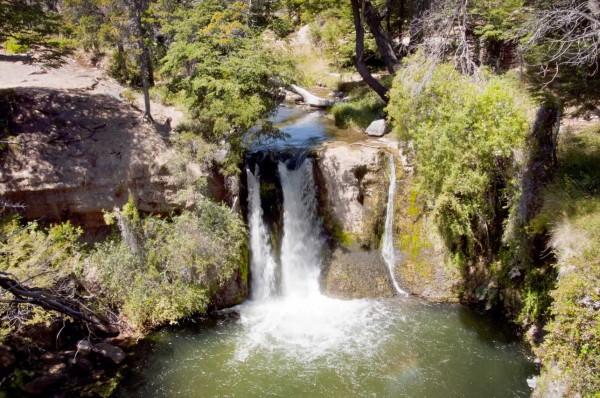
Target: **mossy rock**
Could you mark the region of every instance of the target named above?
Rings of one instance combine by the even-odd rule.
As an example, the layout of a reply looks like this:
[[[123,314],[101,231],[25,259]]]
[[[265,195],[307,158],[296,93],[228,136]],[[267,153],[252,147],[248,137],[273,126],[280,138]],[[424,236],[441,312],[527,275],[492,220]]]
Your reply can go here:
[[[401,254],[401,261],[396,267],[396,277],[403,288],[411,293],[435,302],[457,302],[462,281],[458,268],[451,263],[447,252],[430,215],[426,212],[418,190],[411,175],[405,175],[401,182],[400,189],[396,196],[395,230],[396,246]]]
[[[383,297],[393,297],[395,292],[387,270],[386,265],[378,251],[366,251],[354,246],[352,249],[338,249],[333,252],[330,263],[327,269],[323,274],[323,278],[322,283],[325,294],[332,297],[343,299],[353,299]]]

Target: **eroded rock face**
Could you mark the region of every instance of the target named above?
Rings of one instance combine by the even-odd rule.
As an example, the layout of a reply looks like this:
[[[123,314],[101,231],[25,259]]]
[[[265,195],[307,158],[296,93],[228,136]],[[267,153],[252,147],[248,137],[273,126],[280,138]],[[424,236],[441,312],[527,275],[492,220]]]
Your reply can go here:
[[[384,224],[388,181],[387,171],[387,152],[381,148],[335,142],[326,144],[319,150],[316,157],[317,171],[317,180],[324,208],[326,228],[330,229],[333,236],[342,237],[350,240],[354,243],[365,248],[374,249],[378,247]]]
[[[176,185],[167,167],[175,155],[165,142],[170,126],[143,123],[139,111],[107,95],[93,94],[80,90],[28,89],[17,90],[15,114],[10,115],[16,124],[14,140],[19,143],[0,153],[0,194],[8,201],[24,205],[23,213],[26,219],[41,219],[51,222],[58,222],[68,219],[87,227],[104,226],[102,211],[122,207],[131,194],[139,210],[151,213],[166,213],[186,205],[181,199]],[[197,177],[207,177],[215,196],[226,196],[219,187],[227,183],[214,177],[211,172],[190,164],[186,172]]]
[[[165,211],[175,202],[174,189],[170,187],[165,166],[171,154],[157,129],[140,121],[137,111],[109,96],[89,94],[74,90],[70,91],[39,89],[23,89],[18,91],[19,106],[13,118],[20,120],[16,138],[22,145],[12,147],[3,154],[3,159],[0,163],[0,192],[7,200],[25,205],[24,214],[27,219],[41,218],[54,223],[69,218],[86,225],[101,223],[101,210],[122,206],[132,194],[140,210],[156,212]]]

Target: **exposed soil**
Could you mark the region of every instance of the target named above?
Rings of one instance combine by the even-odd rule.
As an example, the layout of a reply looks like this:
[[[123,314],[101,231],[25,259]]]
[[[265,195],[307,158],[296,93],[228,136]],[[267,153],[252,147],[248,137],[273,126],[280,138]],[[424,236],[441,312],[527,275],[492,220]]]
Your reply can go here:
[[[15,102],[11,116],[12,126],[5,139],[9,144],[0,155],[0,194],[10,201],[25,205],[24,213],[27,218],[42,218],[49,221],[59,221],[67,217],[87,226],[102,224],[101,210],[122,206],[132,194],[139,208],[144,211],[157,212],[167,211],[175,201],[175,190],[170,185],[165,165],[172,154],[166,142],[171,131],[184,116],[179,110],[157,104],[152,106],[155,123],[146,123],[142,121],[143,112],[136,106],[123,102],[118,95],[125,89],[100,71],[69,58],[61,68],[45,70],[40,66],[27,64],[23,57],[0,54],[0,88],[11,88],[16,91],[11,100]]]

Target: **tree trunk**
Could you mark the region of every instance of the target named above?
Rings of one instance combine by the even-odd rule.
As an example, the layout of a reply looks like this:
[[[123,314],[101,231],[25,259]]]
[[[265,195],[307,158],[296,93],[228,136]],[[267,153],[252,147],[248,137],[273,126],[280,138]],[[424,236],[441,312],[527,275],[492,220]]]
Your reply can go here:
[[[154,66],[152,60],[152,58],[150,52],[147,48],[147,45],[146,47],[146,53],[147,55],[146,62],[148,73],[148,82],[150,87],[154,87],[155,83],[154,78]]]
[[[368,86],[378,94],[384,102],[388,102],[387,94],[388,90],[375,79],[368,70],[364,61],[364,28],[361,9],[361,0],[351,0],[355,28],[356,40],[356,57],[355,61],[357,70],[360,75]]]
[[[398,63],[398,60],[395,54],[389,37],[383,29],[381,24],[382,18],[378,11],[369,0],[363,1],[362,8],[364,18],[368,26],[371,33],[375,39],[378,50],[387,70],[391,74],[395,74],[395,69]]]
[[[151,114],[151,107],[149,91],[148,67],[147,62],[147,49],[144,43],[143,44],[143,39],[139,39],[138,44],[142,52],[141,57],[141,63],[140,63],[142,79],[142,87],[144,98],[144,119],[149,121],[153,121]]]
[[[135,22],[138,38],[138,46],[141,52],[140,57],[140,63],[142,83],[142,87],[144,98],[144,119],[151,122],[153,121],[151,114],[151,108],[149,90],[149,68],[148,63],[149,57],[149,53],[144,41],[144,30],[142,16],[145,11],[144,2],[142,1],[136,1],[136,6],[134,11],[135,15]]]

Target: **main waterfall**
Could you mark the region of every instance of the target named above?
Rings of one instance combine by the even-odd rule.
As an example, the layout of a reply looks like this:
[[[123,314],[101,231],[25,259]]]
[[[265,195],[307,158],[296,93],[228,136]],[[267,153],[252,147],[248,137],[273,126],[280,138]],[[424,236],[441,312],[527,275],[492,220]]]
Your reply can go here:
[[[282,261],[282,274],[283,294],[287,296],[305,297],[319,294],[319,276],[321,268],[322,243],[321,223],[317,214],[317,202],[315,185],[313,177],[313,160],[307,159],[295,170],[289,170],[285,162],[279,162],[278,168],[283,190],[284,202],[284,225],[281,255]]]
[[[260,196],[260,181],[259,168],[257,164],[254,174],[248,169],[246,169],[248,189],[248,220],[250,235],[251,265],[252,269],[252,298],[258,300],[265,299],[274,295],[276,291],[276,279],[277,265],[274,259],[272,249],[269,240],[269,233],[263,221],[263,213]]]
[[[298,156],[286,162],[280,161],[277,168],[283,195],[283,223],[279,265],[275,259],[269,240],[269,228],[264,224],[260,192],[260,168],[256,165],[254,173],[247,169],[248,187],[248,219],[250,234],[251,263],[250,263],[252,299],[239,307],[241,321],[247,333],[236,353],[237,360],[244,360],[256,350],[264,349],[278,351],[304,361],[376,346],[381,342],[375,337],[383,331],[380,320],[384,317],[384,308],[376,303],[365,300],[342,301],[324,296],[320,291],[319,284],[324,243],[322,224],[317,211],[317,193],[313,173],[313,160]]]

